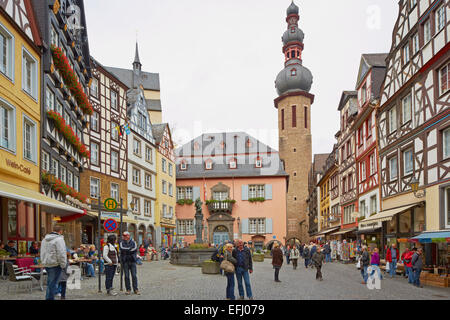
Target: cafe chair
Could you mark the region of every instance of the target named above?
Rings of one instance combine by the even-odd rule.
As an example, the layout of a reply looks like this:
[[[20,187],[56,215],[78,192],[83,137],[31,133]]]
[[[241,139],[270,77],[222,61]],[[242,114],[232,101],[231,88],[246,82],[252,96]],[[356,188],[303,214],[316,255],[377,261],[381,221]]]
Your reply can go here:
[[[31,274],[26,268],[16,268],[10,263],[6,263],[7,268],[9,276],[9,280],[8,284],[7,293],[10,293],[10,288],[14,286],[16,294],[19,288],[24,288],[30,291],[30,294],[33,289],[39,287],[39,283]]]

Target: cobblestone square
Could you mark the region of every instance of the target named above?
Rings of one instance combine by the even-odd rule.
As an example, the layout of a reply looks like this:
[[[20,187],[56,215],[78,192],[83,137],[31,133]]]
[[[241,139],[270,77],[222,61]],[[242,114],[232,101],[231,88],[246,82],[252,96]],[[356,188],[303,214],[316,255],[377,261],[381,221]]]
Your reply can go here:
[[[251,277],[252,289],[255,300],[368,300],[450,300],[450,288],[437,288],[426,286],[420,289],[408,284],[407,280],[399,276],[395,280],[385,276],[381,283],[381,290],[369,290],[366,286],[361,284],[360,271],[356,269],[355,264],[328,263],[323,266],[322,271],[325,280],[321,282],[315,281],[315,269],[305,269],[302,259],[297,270],[293,270],[292,265],[283,265],[280,274],[281,283],[274,283],[273,272],[270,258],[263,262],[254,264],[254,271]],[[225,300],[226,277],[218,275],[205,275],[201,273],[201,268],[177,266],[172,265],[167,261],[146,262],[138,268],[139,288],[142,294],[128,296],[119,291],[120,286],[119,275],[114,278],[114,286],[119,294],[114,297],[107,296],[104,289],[104,277],[102,277],[102,294],[98,294],[98,278],[85,279],[81,282],[82,290],[67,290],[67,300],[213,300]],[[35,290],[31,293],[7,294],[7,281],[0,280],[0,300],[44,300],[45,292]],[[235,293],[238,297],[237,283]]]

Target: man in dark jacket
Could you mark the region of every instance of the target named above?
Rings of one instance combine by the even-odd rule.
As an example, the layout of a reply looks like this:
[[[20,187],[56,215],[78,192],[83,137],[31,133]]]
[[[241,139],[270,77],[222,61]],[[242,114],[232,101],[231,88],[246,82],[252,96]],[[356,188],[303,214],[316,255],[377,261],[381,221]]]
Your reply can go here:
[[[362,284],[367,284],[368,276],[368,267],[370,264],[370,258],[371,258],[367,248],[367,246],[363,246],[362,249],[361,262],[360,260],[361,268],[361,273],[363,277],[363,281]]]
[[[18,255],[18,253],[14,245],[15,245],[15,242],[13,241],[9,241],[7,245],[4,249],[9,253],[11,257],[17,257]]]
[[[305,244],[303,251],[303,257],[305,261],[305,268],[308,268],[310,260],[310,252],[309,247]]]
[[[137,255],[137,246],[134,240],[130,239],[130,232],[123,232],[123,238],[120,242],[120,252],[121,262],[125,278],[126,294],[129,295],[131,294],[130,278],[129,274],[131,271],[133,289],[135,294],[140,295],[138,288],[137,271],[136,267]]]
[[[329,242],[327,242],[324,247],[325,261],[326,262],[332,262],[331,259],[331,250]]]
[[[423,287],[420,283],[420,275],[423,267],[422,254],[422,248],[417,248],[419,249],[414,248],[413,250],[416,251],[412,257],[411,264],[412,262],[412,268],[414,277],[413,279],[413,283],[416,287],[423,288]]]
[[[317,270],[316,275],[316,280],[322,281],[323,280],[321,271],[323,260],[324,262],[324,256],[321,252],[322,249],[319,246],[316,251],[312,257],[312,261],[314,264]]]
[[[242,240],[236,240],[236,248],[233,250],[232,255],[237,261],[236,268],[235,272],[238,284],[238,289],[240,297],[240,301],[244,299],[244,289],[242,283],[242,278],[244,278],[247,296],[251,300],[253,300],[249,274],[253,273],[252,258],[251,253],[248,248],[244,248],[244,244]]]

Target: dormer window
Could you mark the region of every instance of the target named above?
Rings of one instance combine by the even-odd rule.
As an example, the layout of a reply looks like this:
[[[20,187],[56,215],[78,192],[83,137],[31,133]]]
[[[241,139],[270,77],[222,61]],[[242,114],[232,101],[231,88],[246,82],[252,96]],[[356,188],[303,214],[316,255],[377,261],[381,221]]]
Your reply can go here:
[[[250,148],[252,147],[252,142],[249,138],[246,143],[247,147]]]
[[[212,170],[212,165],[213,167],[212,160],[209,159],[205,161],[205,169],[208,170]]]
[[[261,158],[258,157],[256,160],[255,165],[256,168],[262,168],[262,162]]]
[[[236,169],[237,167],[237,163],[236,159],[231,159],[229,163],[230,170],[231,169]]]
[[[180,170],[184,171],[187,170],[187,166],[186,161],[183,160],[180,164]]]
[[[197,151],[200,149],[200,146],[198,142],[195,142],[194,145],[194,150]]]

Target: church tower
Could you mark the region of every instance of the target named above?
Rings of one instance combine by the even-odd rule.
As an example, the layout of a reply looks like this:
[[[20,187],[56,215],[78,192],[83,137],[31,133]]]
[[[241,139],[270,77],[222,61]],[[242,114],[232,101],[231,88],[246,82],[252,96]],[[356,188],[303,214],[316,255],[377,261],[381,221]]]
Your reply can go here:
[[[302,63],[302,57],[304,34],[298,26],[299,18],[299,8],[292,2],[287,11],[287,30],[282,37],[283,45],[283,52],[285,56],[285,68],[279,73],[275,82],[278,97],[275,101],[275,106],[278,110],[279,128],[279,153],[285,167],[285,171],[289,174],[289,182],[287,198],[287,232],[286,241],[297,239],[302,242],[309,241],[307,208],[308,188],[308,176],[312,163],[311,111],[311,106],[314,101],[314,95],[309,93],[313,82],[312,74]]]

